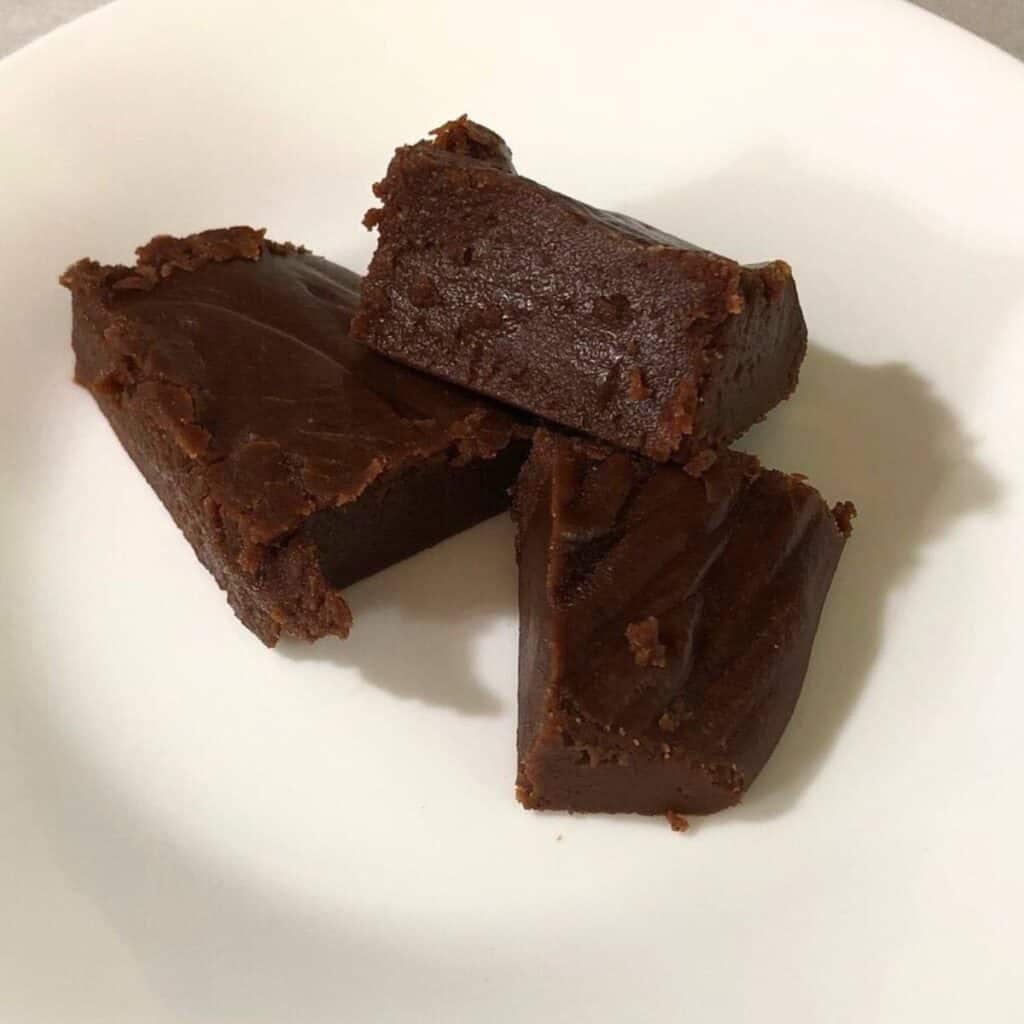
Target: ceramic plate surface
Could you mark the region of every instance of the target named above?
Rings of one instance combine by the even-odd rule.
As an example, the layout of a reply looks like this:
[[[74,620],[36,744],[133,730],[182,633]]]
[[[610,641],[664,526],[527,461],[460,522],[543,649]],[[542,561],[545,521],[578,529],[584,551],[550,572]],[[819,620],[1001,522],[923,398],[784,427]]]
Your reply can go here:
[[[1024,66],[969,35],[896,0],[676,0],[664,3],[176,3],[115,3],[0,63],[0,459],[4,606],[0,644],[0,1019],[13,1022],[258,1024],[383,1021],[1019,1021],[1024,915],[1022,572],[1024,313]],[[153,234],[251,222],[361,271],[374,245],[359,222],[394,147],[465,111],[504,134],[522,172],[590,202],[623,211],[743,260],[783,257],[793,264],[813,338],[798,395],[743,440],[770,465],[807,473],[830,500],[853,498],[862,512],[832,589],[801,703],[780,748],[742,806],[674,835],[663,820],[524,813],[513,799],[517,627],[512,525],[498,518],[351,589],[352,639],[267,651],[241,627],[70,371],[69,301],[56,276],[80,255],[121,262]]]

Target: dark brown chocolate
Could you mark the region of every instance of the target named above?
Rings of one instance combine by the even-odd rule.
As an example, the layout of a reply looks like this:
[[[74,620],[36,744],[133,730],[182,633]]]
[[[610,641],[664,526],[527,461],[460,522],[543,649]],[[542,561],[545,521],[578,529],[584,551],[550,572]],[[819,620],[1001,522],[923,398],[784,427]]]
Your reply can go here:
[[[354,335],[385,355],[555,422],[660,460],[687,460],[735,439],[793,391],[808,338],[790,268],[782,262],[745,267],[625,216],[592,208],[517,174],[501,137],[462,117],[436,130],[434,139],[398,149],[383,180],[374,188],[384,207],[369,212],[365,223],[379,228],[379,243],[364,285],[362,303],[353,324]]]
[[[347,635],[352,617],[340,589],[501,510],[526,448],[515,419],[492,404],[390,362],[350,340],[347,327],[361,287],[357,275],[301,249],[265,241],[261,231],[241,226],[182,238],[158,237],[139,250],[136,266],[105,266],[83,259],[60,279],[72,291],[76,380],[91,391],[125,447],[223,589],[239,618],[268,646],[284,634],[311,640],[327,634]]]
[[[854,508],[846,502],[830,509],[804,479],[761,468],[753,456],[726,451],[698,479],[674,464],[660,464],[542,431],[522,472],[515,501],[520,568],[519,799],[526,807],[654,814],[709,813],[735,803],[761,770],[785,728],[801,689],[822,606],[849,530]]]

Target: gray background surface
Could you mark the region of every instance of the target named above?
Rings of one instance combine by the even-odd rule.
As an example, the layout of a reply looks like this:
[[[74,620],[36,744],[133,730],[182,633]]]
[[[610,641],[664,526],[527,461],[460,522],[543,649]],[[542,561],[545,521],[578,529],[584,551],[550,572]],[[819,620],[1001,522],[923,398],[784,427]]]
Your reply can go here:
[[[914,0],[918,5],[941,15],[987,39],[1017,57],[1024,60],[1024,0]],[[80,15],[103,5],[106,0],[0,0],[0,57],[19,48],[35,38]]]

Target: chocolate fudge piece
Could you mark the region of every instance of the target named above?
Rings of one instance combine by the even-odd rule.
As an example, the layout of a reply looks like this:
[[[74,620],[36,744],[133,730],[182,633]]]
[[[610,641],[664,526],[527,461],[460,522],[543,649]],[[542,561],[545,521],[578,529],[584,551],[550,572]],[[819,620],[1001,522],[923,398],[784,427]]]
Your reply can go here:
[[[379,243],[365,281],[361,305],[353,322],[353,335],[385,355],[555,422],[660,460],[688,458],[736,438],[793,391],[808,338],[790,268],[783,261],[746,267],[622,215],[592,208],[515,173],[506,143],[493,132],[463,117],[436,130],[434,139],[397,149],[384,179],[374,187],[384,207],[368,211],[365,224],[379,227]]]
[[[76,380],[91,391],[122,443],[222,588],[239,618],[268,646],[284,634],[311,640],[327,634],[347,635],[352,617],[340,589],[502,510],[526,448],[515,419],[490,403],[383,359],[351,340],[347,328],[361,288],[358,276],[300,248],[270,242],[253,228],[237,227],[182,238],[158,237],[139,250],[136,266],[102,266],[88,259],[75,264],[60,279],[72,291]]]
[[[708,813],[736,803],[766,762],[781,735],[800,692],[823,602],[850,528],[854,507],[844,502],[831,510],[803,478],[761,468],[753,456],[726,450],[698,479],[674,464],[660,464],[541,431],[522,473],[515,498],[520,574],[518,797],[526,807],[611,812]]]

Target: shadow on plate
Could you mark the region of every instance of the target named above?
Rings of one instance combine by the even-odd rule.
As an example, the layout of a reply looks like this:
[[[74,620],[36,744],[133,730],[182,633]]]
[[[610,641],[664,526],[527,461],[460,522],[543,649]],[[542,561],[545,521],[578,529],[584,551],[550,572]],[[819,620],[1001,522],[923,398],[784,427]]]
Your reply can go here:
[[[790,806],[819,768],[865,685],[884,641],[888,603],[913,574],[925,547],[966,516],[995,507],[1000,486],[972,454],[973,446],[950,410],[912,369],[902,364],[864,366],[812,344],[805,364],[799,394],[770,422],[763,425],[741,445],[761,454],[769,464],[806,473],[830,499],[853,498],[860,512],[828,598],[805,687],[789,729],[737,817],[760,818],[773,816]],[[900,685],[899,677],[889,676],[886,685]]]
[[[277,649],[284,657],[299,661],[322,661],[358,671],[367,682],[400,697],[452,708],[466,715],[496,714],[515,696],[516,670],[514,656],[502,675],[508,679],[508,694],[499,697],[482,684],[477,668],[477,647],[482,630],[500,621],[513,621],[517,605],[513,525],[508,514],[493,519],[345,590],[355,622],[348,640],[329,638],[310,645],[284,640]],[[443,642],[439,643],[438,625],[444,624]]]

